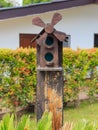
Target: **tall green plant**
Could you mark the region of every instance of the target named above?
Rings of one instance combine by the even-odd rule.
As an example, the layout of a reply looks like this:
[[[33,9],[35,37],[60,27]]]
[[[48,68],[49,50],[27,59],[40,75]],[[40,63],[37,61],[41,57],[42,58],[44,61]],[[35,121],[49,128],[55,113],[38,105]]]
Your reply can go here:
[[[37,129],[35,130],[52,130],[52,114],[47,112],[45,112],[41,119],[41,121],[40,119],[37,125]]]
[[[47,112],[45,112],[42,117],[37,124],[34,120],[30,119],[30,116],[24,115],[22,116],[20,120],[16,122],[13,113],[10,117],[10,114],[5,115],[1,121],[0,124],[0,130],[52,130],[52,114]]]
[[[5,115],[0,123],[0,130],[15,130],[14,125],[14,115],[11,116],[11,118],[9,114],[8,114],[6,115]]]
[[[17,122],[13,119],[15,119],[13,114],[12,116],[11,114],[11,116],[8,114],[4,116],[0,123],[0,130],[52,130],[52,114],[47,112],[45,112],[41,119],[40,119],[38,123],[34,122],[31,118],[30,120],[30,116],[23,115],[19,121]],[[75,123],[71,122],[65,122],[63,127],[59,130],[98,130],[98,125],[94,122],[92,122],[88,120],[82,119],[84,120],[80,120]]]

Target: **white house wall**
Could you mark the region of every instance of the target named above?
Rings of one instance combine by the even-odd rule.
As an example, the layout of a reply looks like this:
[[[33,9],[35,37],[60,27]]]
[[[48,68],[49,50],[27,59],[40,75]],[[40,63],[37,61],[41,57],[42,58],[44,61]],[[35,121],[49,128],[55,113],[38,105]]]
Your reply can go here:
[[[84,6],[67,9],[58,11],[59,12],[62,14],[63,18],[55,27],[56,29],[64,32],[67,34],[71,35],[71,48],[76,49],[77,47],[82,48],[92,48],[94,45],[94,33],[98,33],[98,5],[87,5],[89,6]],[[32,16],[28,16],[17,18],[0,21],[0,48],[8,48],[15,49],[19,47],[19,34],[22,33],[39,33],[41,29],[43,28],[32,25],[32,18],[35,17],[34,15]],[[37,16],[40,16],[43,20],[46,23],[51,21],[52,16],[54,12],[49,12],[47,13],[40,14]]]

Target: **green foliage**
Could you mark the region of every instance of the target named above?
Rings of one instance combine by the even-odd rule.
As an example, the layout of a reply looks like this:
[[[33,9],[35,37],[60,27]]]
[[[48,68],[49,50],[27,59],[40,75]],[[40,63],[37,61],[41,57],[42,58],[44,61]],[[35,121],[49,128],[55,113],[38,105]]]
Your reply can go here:
[[[12,114],[11,118],[9,114],[8,114],[4,116],[0,123],[0,130],[14,130],[14,116]]]
[[[7,104],[7,105],[11,106],[26,105],[26,103],[30,101],[34,101],[35,99],[36,80],[36,71],[35,50],[31,49],[22,49],[22,48],[14,51],[12,50],[0,50],[0,98],[6,100]]]
[[[20,120],[21,121],[16,122],[14,116],[14,115],[9,116],[11,115],[9,114],[5,115],[1,121],[0,124],[0,130],[52,130],[52,114],[47,112],[45,112],[43,116],[38,123],[34,122],[32,122],[34,121],[30,119],[30,116],[23,115]],[[65,122],[64,126],[59,130],[98,130],[98,125],[94,122],[92,122],[88,120],[82,119],[84,120],[80,120],[75,123],[71,122]]]
[[[52,1],[50,0],[33,0],[33,3],[37,3],[46,2]]]
[[[32,130],[32,127],[33,123],[31,126],[32,121],[30,121],[30,117],[25,115],[22,116],[19,122],[16,122],[16,121],[13,114],[10,116],[10,114],[6,114],[3,118],[0,123],[0,130]]]
[[[27,48],[29,49],[23,49],[21,48],[16,50],[0,49],[0,98],[4,99],[5,100],[7,105],[10,106],[16,106],[23,105],[25,106],[28,102],[32,101],[34,102],[35,101],[36,83],[36,51],[33,49]],[[97,70],[98,62],[98,49],[93,48],[88,50],[84,50],[78,49],[79,50],[65,49],[63,51],[63,58],[64,78],[64,82],[65,80],[64,89],[64,101],[66,102],[71,101],[78,100],[78,95],[81,90],[86,89],[90,99],[94,97],[98,92],[98,68]]]
[[[14,127],[15,127],[15,130],[34,130],[34,127],[36,127],[35,121],[34,123],[31,119],[30,121],[30,116],[24,115],[23,115],[20,120],[19,123],[18,121]]]
[[[41,119],[41,121],[40,119],[37,125],[37,129],[35,130],[52,130],[52,114],[50,112],[50,114],[47,112],[45,112]]]
[[[9,1],[9,2],[5,0],[0,0],[0,7],[10,7],[14,5]]]
[[[26,5],[35,3],[48,2],[52,0],[50,0],[23,0],[23,5]]]
[[[52,114],[47,112],[45,112],[42,117],[39,121],[38,123],[37,123],[30,119],[30,116],[24,115],[21,117],[20,121],[16,121],[13,114],[10,116],[10,114],[5,115],[1,121],[0,124],[0,130],[52,130]]]
[[[95,67],[98,66],[98,49],[94,48],[91,49],[87,50],[86,49],[84,50],[79,49],[75,51],[70,49],[64,49],[63,59],[64,75],[65,83],[64,94],[64,98],[65,102],[70,101],[76,100],[78,99],[78,95],[81,90],[86,89],[88,90],[88,95],[94,96],[94,95],[98,89],[98,69]]]
[[[84,119],[85,120],[77,121],[77,122],[74,126],[72,130],[98,130],[98,124],[97,126],[94,122],[88,121]]]
[[[23,5],[27,5],[32,3],[31,0],[23,0]]]

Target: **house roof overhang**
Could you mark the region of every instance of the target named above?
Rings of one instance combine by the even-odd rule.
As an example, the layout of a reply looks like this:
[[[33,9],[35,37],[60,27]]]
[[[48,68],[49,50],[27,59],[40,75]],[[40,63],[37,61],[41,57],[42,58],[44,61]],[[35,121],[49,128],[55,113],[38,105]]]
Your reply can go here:
[[[55,1],[47,3],[34,4],[26,6],[17,7],[5,8],[1,8],[0,11],[0,20],[6,19],[10,18],[21,17],[29,15],[44,13],[46,12],[59,10],[73,7],[81,6],[91,4],[98,3],[98,0],[58,0],[60,1]]]

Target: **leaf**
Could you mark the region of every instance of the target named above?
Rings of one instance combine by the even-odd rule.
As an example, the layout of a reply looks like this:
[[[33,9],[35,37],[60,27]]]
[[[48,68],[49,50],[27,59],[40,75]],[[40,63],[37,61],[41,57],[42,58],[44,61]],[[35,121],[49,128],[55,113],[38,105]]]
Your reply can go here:
[[[10,114],[6,114],[6,116],[5,114],[0,124],[1,126],[1,130],[15,130],[14,127],[14,121],[13,123],[14,119],[14,115],[12,114],[10,118]]]
[[[52,114],[47,112],[45,112],[42,117],[39,121],[37,125],[37,130],[52,130]]]

